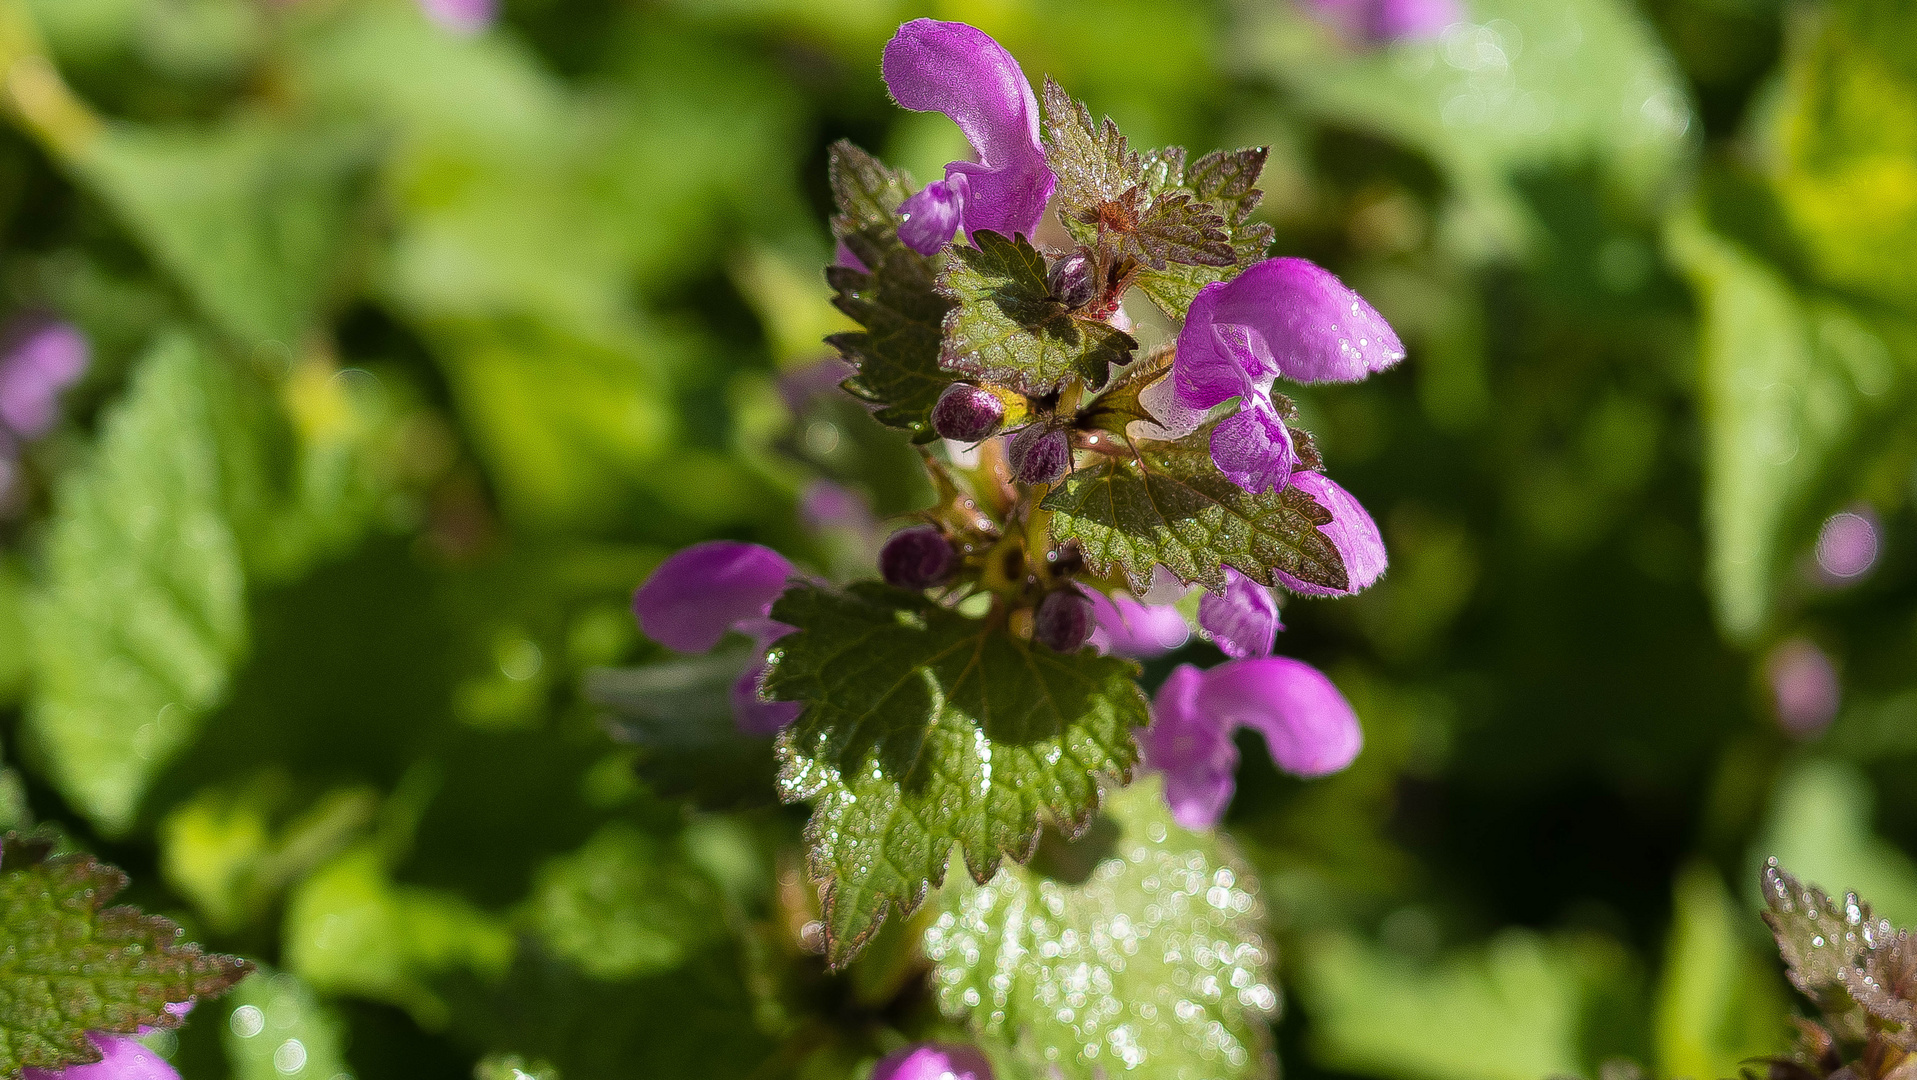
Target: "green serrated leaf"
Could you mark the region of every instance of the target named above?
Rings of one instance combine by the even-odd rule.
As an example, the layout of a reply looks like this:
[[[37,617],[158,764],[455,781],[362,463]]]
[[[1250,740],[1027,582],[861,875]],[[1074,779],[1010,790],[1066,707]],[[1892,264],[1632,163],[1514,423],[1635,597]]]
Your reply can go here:
[[[202,717],[224,696],[232,665],[246,648],[248,636],[241,551],[221,493],[222,460],[208,391],[218,372],[192,343],[176,336],[160,344],[140,365],[126,399],[108,413],[91,463],[60,490],[46,550],[45,585],[28,612],[36,651],[36,690],[27,713],[27,727],[45,750],[52,780],[69,800],[107,833],[128,829],[150,778],[190,742]]]
[[[1316,527],[1331,522],[1330,514],[1297,487],[1251,495],[1224,476],[1211,461],[1209,426],[1176,442],[1142,442],[1135,460],[1113,458],[1068,476],[1041,503],[1052,512],[1052,533],[1057,543],[1076,541],[1088,565],[1101,576],[1122,569],[1137,592],[1148,589],[1154,565],[1163,565],[1182,580],[1222,593],[1227,566],[1263,584],[1276,585],[1272,570],[1278,568],[1301,580],[1333,589],[1347,588],[1346,570],[1336,546]]]
[[[1086,105],[1073,99],[1048,75],[1043,88],[1043,138],[1047,151],[1047,160],[1058,180],[1056,203],[1062,219],[1090,224],[1098,221],[1103,208],[1126,198],[1126,194],[1139,186],[1143,177],[1140,155],[1128,149],[1127,141],[1110,118],[1095,122]]]
[[[1193,260],[1173,260],[1170,265],[1142,270],[1133,283],[1171,317],[1182,318],[1199,290],[1213,282],[1226,280],[1265,257],[1275,235],[1270,225],[1247,220],[1263,196],[1256,183],[1269,151],[1265,146],[1228,152],[1219,151],[1208,154],[1186,169],[1184,150],[1161,151],[1148,162],[1147,174],[1156,196],[1154,203],[1184,193],[1195,205],[1210,206],[1224,221],[1218,230],[1230,251],[1227,259],[1221,247],[1208,246],[1203,249],[1213,257],[1209,264]]]
[[[1130,247],[1142,261],[1155,270],[1166,270],[1172,263],[1199,265],[1216,268],[1233,266],[1237,260],[1237,253],[1224,227],[1225,219],[1206,203],[1194,202],[1191,195],[1180,191],[1157,196],[1141,217],[1130,239]]]
[[[127,885],[125,874],[82,853],[49,857],[50,843],[9,833],[0,840],[0,932],[7,945],[0,949],[0,1077],[31,1068],[52,1070],[100,1060],[100,1052],[87,1037],[89,1030],[130,1035],[143,1026],[175,1027],[179,1021],[165,1010],[167,1004],[220,995],[253,967],[245,960],[203,952],[171,921],[124,906],[104,906]]]
[[[1111,366],[1127,364],[1137,343],[1130,335],[1102,321],[1078,318],[1050,294],[1045,258],[1022,236],[1011,239],[983,230],[972,237],[976,247],[956,246],[938,281],[938,292],[957,304],[945,318],[942,367],[1039,395],[1049,393],[1073,375],[1095,388],[1107,382]]]
[[[1778,865],[1774,858],[1763,871],[1762,890],[1767,909],[1763,914],[1774,935],[1792,985],[1811,999],[1825,1016],[1860,1035],[1863,1021],[1846,986],[1846,973],[1859,965],[1880,941],[1887,943],[1893,936],[1888,920],[1879,919],[1853,892],[1840,905],[1815,886],[1805,886]]]
[[[830,176],[839,211],[831,221],[835,237],[868,268],[864,271],[842,267],[828,268],[827,279],[835,291],[834,305],[865,328],[825,339],[859,370],[842,385],[849,393],[879,407],[874,415],[881,423],[909,430],[918,439],[931,439],[930,410],[953,377],[940,369],[943,323],[953,305],[935,290],[935,261],[907,247],[898,237],[898,206],[914,191],[909,176],[889,169],[850,143],[842,140],[831,147]]]
[[[781,797],[813,804],[807,831],[810,868],[822,887],[830,963],[843,966],[896,905],[909,912],[942,880],[955,843],[975,880],[989,880],[1004,856],[1027,859],[1045,822],[1075,835],[1089,825],[1104,786],[1127,779],[1138,754],[1130,732],[1149,721],[1133,664],[1087,651],[1065,656],[1022,640],[990,622],[965,617],[914,594],[868,583],[842,592],[814,586],[792,588],[776,603],[771,617],[799,629],[774,645],[765,691],[773,698],[803,703],[803,712],[778,740]]]
[[[1265,935],[1257,878],[1220,834],[1188,832],[1171,820],[1156,778],[1111,794],[1106,815],[1078,842],[1054,847],[1052,835],[1029,866],[1007,868],[985,886],[948,889],[924,942],[940,1007],[989,1035],[1008,1039],[1036,1073],[1064,1077],[1123,1076],[1146,1080],[1241,1080],[1276,1076],[1269,1024],[1278,1007],[1273,946]]]

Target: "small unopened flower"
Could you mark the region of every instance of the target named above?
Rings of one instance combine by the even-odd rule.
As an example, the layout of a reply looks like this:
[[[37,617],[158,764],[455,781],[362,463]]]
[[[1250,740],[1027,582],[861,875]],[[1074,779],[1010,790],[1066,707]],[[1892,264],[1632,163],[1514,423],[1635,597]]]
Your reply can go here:
[[[884,545],[878,559],[881,576],[887,583],[903,589],[921,590],[947,583],[959,567],[959,555],[948,538],[934,526],[916,526],[896,532]]]
[[[709,651],[731,631],[753,638],[760,654],[735,684],[732,695],[735,717],[741,730],[754,734],[770,734],[794,720],[799,712],[798,703],[763,701],[758,688],[765,669],[764,649],[794,628],[770,619],[771,606],[792,580],[796,570],[783,556],[764,546],[730,541],[712,541],[688,547],[665,560],[635,593],[632,607],[644,633],[674,651],[691,654]]]
[[[1032,485],[1052,483],[1062,478],[1072,466],[1072,453],[1069,438],[1064,430],[1041,423],[1030,424],[1012,438],[1007,453],[1008,463],[1015,479],[1022,483]]]
[[[871,1080],[992,1080],[992,1072],[988,1062],[978,1050],[969,1046],[929,1043],[922,1043],[905,1048],[886,1056],[872,1069]]]
[[[1301,383],[1358,381],[1405,358],[1404,346],[1380,314],[1329,272],[1301,258],[1275,258],[1256,263],[1231,281],[1206,285],[1193,301],[1178,339],[1171,375],[1148,388],[1141,399],[1172,438],[1194,431],[1212,408],[1237,398],[1238,412],[1216,425],[1210,442],[1214,463],[1232,481],[1252,493],[1285,488],[1299,462],[1287,425],[1270,398],[1277,377]]]
[[[1095,619],[1092,601],[1077,589],[1066,587],[1047,593],[1035,608],[1033,619],[1033,640],[1060,653],[1074,653],[1089,641],[1094,628]]]
[[[1372,44],[1381,44],[1394,41],[1435,37],[1448,26],[1463,19],[1465,14],[1458,0],[1306,0],[1306,6],[1322,19],[1338,28],[1352,38]]]
[[[977,162],[949,162],[944,180],[935,181],[902,204],[901,240],[922,254],[932,255],[950,241],[961,226],[969,232],[989,230],[1008,236],[1035,233],[1055,183],[1039,136],[1039,112],[1034,92],[1016,60],[992,38],[968,24],[920,18],[904,24],[883,50],[882,75],[895,100],[905,109],[942,112],[956,123],[975,151]]]
[[[1231,661],[1205,671],[1187,664],[1175,669],[1154,698],[1152,723],[1137,734],[1145,766],[1164,775],[1166,799],[1176,821],[1187,828],[1209,828],[1219,821],[1235,790],[1235,774],[1239,758],[1232,733],[1244,726],[1262,733],[1275,765],[1286,772],[1308,777],[1339,771],[1354,761],[1363,741],[1356,715],[1343,695],[1319,670],[1294,659],[1274,656]]]
[[[942,392],[931,413],[931,421],[934,429],[941,437],[961,443],[976,443],[997,433],[1003,425],[1006,412],[1004,401],[989,390],[969,383],[955,382]]]
[[[1088,641],[1102,653],[1138,659],[1149,659],[1169,653],[1185,645],[1190,637],[1190,628],[1183,614],[1173,606],[1144,603],[1125,595],[1108,596],[1094,592],[1089,596],[1093,607],[1094,626]]]
[[[422,9],[428,17],[446,29],[462,35],[476,34],[491,25],[497,16],[497,0],[419,0]]]

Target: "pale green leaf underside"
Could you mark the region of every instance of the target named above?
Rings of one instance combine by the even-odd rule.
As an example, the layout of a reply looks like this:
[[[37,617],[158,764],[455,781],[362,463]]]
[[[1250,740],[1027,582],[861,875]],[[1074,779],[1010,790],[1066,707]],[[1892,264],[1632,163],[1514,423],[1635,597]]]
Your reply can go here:
[[[781,797],[809,803],[814,810],[807,830],[810,866],[823,887],[830,960],[842,964],[872,934],[893,904],[910,911],[942,879],[955,844],[975,879],[989,879],[1005,856],[1028,858],[1041,824],[1049,820],[1074,833],[1088,822],[1099,803],[1101,786],[1123,781],[1137,757],[1131,731],[1149,721],[1132,663],[1091,653],[1061,655],[935,605],[921,596],[870,584],[840,592],[807,585],[792,589],[776,604],[771,617],[799,629],[772,648],[767,695],[803,703],[804,711],[778,740]]]
[[[1268,1023],[1278,1008],[1273,945],[1265,938],[1258,881],[1220,835],[1189,832],[1174,823],[1164,805],[1161,784],[1152,778],[1109,796],[1105,818],[1061,858],[1007,868],[985,886],[959,885],[940,894],[940,914],[924,936],[940,1008],[983,1033],[1008,1040],[1040,1075],[1128,1077],[1132,1080],[1245,1080],[1276,1075]],[[1038,871],[1042,862],[1070,863],[1102,853],[1088,870],[1054,877]]]
[[[1088,564],[1101,575],[1122,569],[1137,591],[1148,589],[1154,565],[1163,565],[1182,580],[1222,592],[1227,565],[1263,584],[1274,584],[1273,567],[1302,580],[1341,590],[1348,582],[1341,555],[1316,526],[1330,521],[1330,516],[1297,487],[1251,495],[1231,482],[1211,463],[1208,428],[1177,443],[1141,442],[1138,461],[1113,460],[1073,473],[1048,495],[1042,505],[1053,512],[1052,531],[1057,542],[1077,541]]]

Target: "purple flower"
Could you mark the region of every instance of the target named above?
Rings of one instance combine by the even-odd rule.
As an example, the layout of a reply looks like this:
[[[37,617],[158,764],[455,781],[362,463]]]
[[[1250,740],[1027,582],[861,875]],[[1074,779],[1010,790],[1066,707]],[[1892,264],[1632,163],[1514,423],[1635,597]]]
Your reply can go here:
[[[1305,663],[1282,656],[1230,661],[1207,671],[1181,664],[1163,684],[1153,702],[1153,723],[1137,734],[1146,767],[1164,774],[1166,798],[1176,821],[1187,828],[1209,828],[1218,822],[1234,791],[1238,753],[1232,737],[1238,727],[1249,727],[1262,733],[1275,765],[1300,777],[1324,775],[1347,767],[1362,747],[1362,733],[1350,704],[1325,675]]]
[[[428,17],[447,30],[463,35],[476,34],[489,26],[497,18],[497,0],[419,0],[421,8]]]
[[[1102,653],[1138,659],[1149,659],[1177,650],[1189,640],[1190,630],[1184,616],[1175,607],[1142,603],[1125,595],[1108,596],[1092,590],[1089,595],[1093,605],[1094,627],[1089,642]]]
[[[1307,5],[1321,18],[1337,27],[1351,37],[1374,44],[1403,40],[1435,37],[1451,24],[1465,18],[1459,0],[1307,0]]]
[[[1271,591],[1232,569],[1226,568],[1227,586],[1223,596],[1207,593],[1199,602],[1199,624],[1227,656],[1240,659],[1271,655],[1277,632],[1283,628],[1276,599]]]
[[[1342,557],[1347,575],[1347,588],[1341,591],[1305,582],[1275,567],[1273,573],[1280,584],[1295,593],[1317,596],[1352,595],[1368,587],[1382,575],[1387,565],[1387,553],[1377,526],[1367,511],[1351,494],[1321,473],[1306,470],[1293,473],[1290,483],[1303,491],[1332,515],[1333,521],[1317,528],[1330,539]]]
[[[4,358],[0,358],[0,423],[22,440],[35,440],[51,429],[58,415],[59,396],[82,376],[90,363],[90,348],[86,338],[72,324],[37,319],[14,328]]]
[[[1779,723],[1787,733],[1805,739],[1820,733],[1834,718],[1841,703],[1841,689],[1835,667],[1824,651],[1807,638],[1797,637],[1783,642],[1770,653],[1765,667]]]
[[[754,638],[760,655],[734,685],[732,695],[735,717],[741,730],[754,734],[768,734],[797,718],[798,703],[764,701],[758,691],[765,668],[764,649],[794,628],[769,619],[771,607],[796,573],[790,562],[773,550],[754,544],[716,540],[688,547],[665,560],[635,593],[632,607],[644,633],[677,652],[697,653],[711,650],[730,631]]]
[[[905,1048],[888,1055],[876,1064],[871,1073],[871,1080],[992,1080],[992,1071],[985,1057],[973,1047],[947,1044],[923,1043]]]
[[[1056,182],[1039,138],[1039,111],[1033,91],[1016,60],[992,38],[968,24],[919,19],[903,24],[883,52],[882,75],[895,100],[906,109],[943,112],[960,127],[979,160],[948,163],[944,180],[932,183],[902,204],[901,240],[927,256],[944,247],[961,225],[969,232],[989,230],[1009,236],[1034,233]]]
[[[133,1037],[91,1033],[89,1037],[103,1054],[101,1061],[54,1071],[27,1069],[22,1072],[22,1080],[180,1080],[178,1072],[169,1064],[150,1049]]]
[[[1394,365],[1406,355],[1397,335],[1372,307],[1330,273],[1304,259],[1276,258],[1257,263],[1229,282],[1209,284],[1194,298],[1178,340],[1171,376],[1146,389],[1143,402],[1172,438],[1193,432],[1212,408],[1237,397],[1238,411],[1214,428],[1211,445],[1214,464],[1240,487],[1254,493],[1285,488],[1298,461],[1287,426],[1269,397],[1277,377],[1303,383],[1356,381]]]

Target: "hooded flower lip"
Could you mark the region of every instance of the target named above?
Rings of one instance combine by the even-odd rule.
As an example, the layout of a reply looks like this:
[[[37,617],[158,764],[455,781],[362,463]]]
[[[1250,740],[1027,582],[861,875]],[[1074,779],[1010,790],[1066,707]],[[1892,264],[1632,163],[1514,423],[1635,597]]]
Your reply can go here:
[[[904,24],[883,50],[882,75],[896,102],[908,110],[941,112],[954,121],[971,144],[978,161],[948,163],[945,178],[929,185],[900,206],[906,220],[900,229],[901,240],[922,254],[931,255],[948,243],[961,225],[969,232],[989,230],[1008,236],[1035,233],[1056,182],[1040,143],[1038,105],[1030,84],[1016,60],[992,38],[968,24],[920,18]]]
[[[1226,568],[1226,591],[1223,596],[1206,593],[1199,602],[1199,624],[1227,656],[1238,659],[1269,656],[1274,646],[1276,633],[1283,628],[1277,601],[1272,592],[1233,569]]]
[[[1273,572],[1280,584],[1295,593],[1314,596],[1352,595],[1375,583],[1387,567],[1387,553],[1377,525],[1357,499],[1323,474],[1307,470],[1294,473],[1290,481],[1332,515],[1332,522],[1318,527],[1320,532],[1329,538],[1342,556],[1347,576],[1347,589],[1337,590],[1303,581],[1275,568]]]
[[[730,541],[712,541],[686,548],[665,560],[634,594],[633,609],[644,633],[679,653],[709,652],[730,631],[754,638],[760,653],[734,685],[730,694],[739,729],[751,734],[771,734],[797,717],[801,707],[795,702],[764,701],[758,691],[766,666],[764,650],[794,628],[769,618],[770,608],[795,575],[795,567],[781,555],[760,545]]]
[[[1231,661],[1206,671],[1185,664],[1172,673],[1153,700],[1153,723],[1137,735],[1146,766],[1164,774],[1167,800],[1176,821],[1187,828],[1209,828],[1218,822],[1233,793],[1238,755],[1231,734],[1243,726],[1262,733],[1275,765],[1287,772],[1308,777],[1339,771],[1354,760],[1364,741],[1354,710],[1328,678],[1311,666],[1283,656]]]
[[[1214,463],[1239,486],[1254,493],[1285,487],[1298,460],[1287,428],[1269,395],[1277,377],[1303,383],[1356,381],[1393,366],[1406,355],[1401,341],[1378,312],[1329,272],[1301,258],[1277,258],[1260,261],[1230,281],[1207,285],[1194,299],[1178,339],[1171,375],[1146,390],[1142,400],[1171,438],[1193,432],[1212,408],[1238,397],[1239,411],[1216,426],[1211,445]]]
[[[888,1055],[876,1064],[871,1073],[871,1080],[992,1080],[992,1071],[985,1057],[974,1047],[952,1044],[923,1043],[907,1047]]]
[[[1111,596],[1092,590],[1089,595],[1093,605],[1094,626],[1089,642],[1102,653],[1142,660],[1164,655],[1184,646],[1190,637],[1190,629],[1183,614],[1173,606],[1148,604],[1122,595]]]

